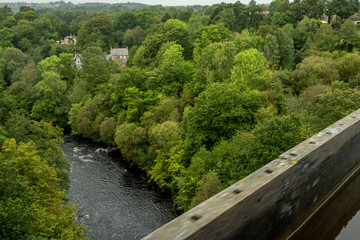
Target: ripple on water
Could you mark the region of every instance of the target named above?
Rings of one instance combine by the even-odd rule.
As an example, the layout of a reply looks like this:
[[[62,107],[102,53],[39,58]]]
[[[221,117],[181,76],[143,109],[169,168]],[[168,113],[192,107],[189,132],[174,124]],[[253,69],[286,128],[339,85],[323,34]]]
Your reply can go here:
[[[146,179],[118,163],[119,159],[114,159],[106,155],[109,151],[94,144],[85,142],[69,135],[64,137],[65,143],[61,146],[71,166],[70,185],[68,196],[69,200],[78,202],[78,223],[87,225],[85,233],[91,239],[139,239],[177,216],[172,206],[171,199],[165,197],[150,189]]]

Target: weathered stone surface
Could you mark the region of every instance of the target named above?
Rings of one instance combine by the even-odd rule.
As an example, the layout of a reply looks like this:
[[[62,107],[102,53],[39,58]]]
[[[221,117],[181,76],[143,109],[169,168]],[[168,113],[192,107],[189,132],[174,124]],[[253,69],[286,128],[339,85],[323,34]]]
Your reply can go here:
[[[238,182],[145,237],[144,239],[204,239],[208,240],[229,239],[275,239],[281,236],[290,228],[294,227],[297,222],[309,213],[323,198],[360,160],[360,109],[332,125],[281,155],[276,159],[242,180]]]

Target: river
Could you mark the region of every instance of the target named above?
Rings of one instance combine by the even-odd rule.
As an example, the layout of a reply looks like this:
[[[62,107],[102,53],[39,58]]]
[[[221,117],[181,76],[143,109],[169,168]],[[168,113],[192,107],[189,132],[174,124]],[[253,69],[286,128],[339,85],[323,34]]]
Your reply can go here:
[[[68,135],[63,138],[65,143],[61,146],[71,166],[70,179],[70,186],[67,197],[71,202],[76,201],[78,204],[78,223],[86,225],[85,234],[91,239],[96,240],[119,239],[123,240],[130,239],[139,239],[176,217],[178,214],[173,208],[171,199],[167,194],[161,193],[154,185],[149,184],[145,174],[121,159],[118,153],[111,153],[104,145],[100,146],[72,135]]]

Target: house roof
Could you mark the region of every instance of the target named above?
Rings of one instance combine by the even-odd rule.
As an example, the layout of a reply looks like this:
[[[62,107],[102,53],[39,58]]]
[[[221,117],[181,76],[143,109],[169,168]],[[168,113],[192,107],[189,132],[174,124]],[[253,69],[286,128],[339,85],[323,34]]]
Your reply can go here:
[[[348,18],[352,21],[359,21],[360,20],[360,16],[356,13]]]
[[[112,48],[110,54],[112,55],[116,55],[114,56],[119,55],[124,56],[128,55],[128,49],[124,48]]]

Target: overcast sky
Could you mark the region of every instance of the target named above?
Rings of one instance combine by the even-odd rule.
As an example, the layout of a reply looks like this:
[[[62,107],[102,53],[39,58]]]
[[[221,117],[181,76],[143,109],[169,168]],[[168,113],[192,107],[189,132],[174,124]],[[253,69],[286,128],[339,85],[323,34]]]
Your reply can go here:
[[[238,0],[184,0],[135,0],[129,2],[135,2],[147,4],[151,5],[155,5],[160,4],[164,6],[171,6],[182,5],[180,6],[189,5],[211,5],[223,2],[230,3],[234,3]],[[100,2],[121,3],[125,3],[130,1],[128,0],[77,0],[73,1],[74,0],[70,1],[74,3],[93,2]],[[58,0],[0,0],[0,2],[45,2],[56,1]],[[256,0],[257,3],[267,3],[271,2],[271,0]],[[241,0],[240,2],[244,4],[249,4],[247,3],[251,0]],[[63,1],[68,2],[68,0]]]

